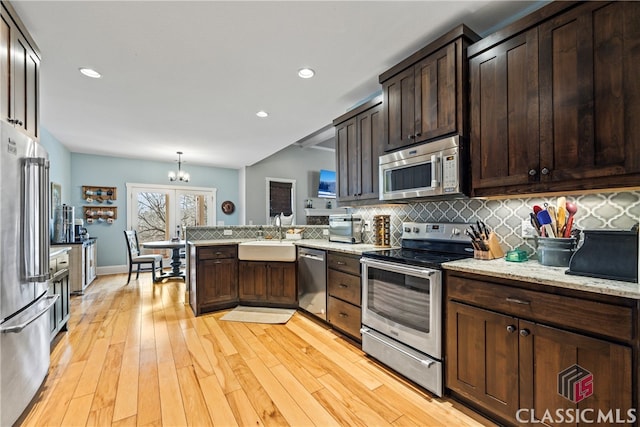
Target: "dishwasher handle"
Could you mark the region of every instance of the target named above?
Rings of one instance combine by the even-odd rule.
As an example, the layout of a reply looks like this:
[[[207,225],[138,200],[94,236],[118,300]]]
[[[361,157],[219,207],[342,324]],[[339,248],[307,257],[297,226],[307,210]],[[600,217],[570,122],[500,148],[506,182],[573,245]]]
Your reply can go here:
[[[299,256],[299,258],[305,258],[317,261],[323,262],[325,261],[323,257],[309,254],[304,253],[300,253]]]

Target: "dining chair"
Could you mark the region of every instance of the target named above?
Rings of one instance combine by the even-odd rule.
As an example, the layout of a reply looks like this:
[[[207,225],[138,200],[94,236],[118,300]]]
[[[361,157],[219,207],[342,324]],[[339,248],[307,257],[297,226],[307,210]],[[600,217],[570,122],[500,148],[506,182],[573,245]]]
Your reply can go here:
[[[138,279],[140,271],[152,271],[152,279],[155,284],[156,280],[156,270],[162,273],[162,256],[153,254],[143,255],[140,254],[138,237],[136,230],[125,230],[124,233],[127,246],[127,250],[129,265],[127,284],[129,283],[134,263],[137,267],[136,274],[136,280]],[[150,264],[150,267],[140,268],[145,264]]]

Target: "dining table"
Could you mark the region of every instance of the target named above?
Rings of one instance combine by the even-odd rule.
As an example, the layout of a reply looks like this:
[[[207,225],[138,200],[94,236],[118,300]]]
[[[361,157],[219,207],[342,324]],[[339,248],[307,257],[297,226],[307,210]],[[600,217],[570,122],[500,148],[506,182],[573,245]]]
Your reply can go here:
[[[185,240],[167,240],[163,241],[149,241],[141,243],[142,247],[148,249],[172,249],[172,260],[171,264],[172,268],[170,271],[162,273],[157,280],[159,281],[171,278],[178,278],[185,279],[185,272],[180,268],[182,264],[180,250],[185,248],[186,246]]]

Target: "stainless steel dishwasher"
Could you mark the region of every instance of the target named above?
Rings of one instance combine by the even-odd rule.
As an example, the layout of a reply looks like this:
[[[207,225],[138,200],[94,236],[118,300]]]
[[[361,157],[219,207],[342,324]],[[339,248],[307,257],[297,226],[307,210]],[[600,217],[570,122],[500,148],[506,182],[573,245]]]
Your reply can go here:
[[[326,309],[327,305],[326,286],[326,252],[323,250],[314,249],[302,247],[298,247],[298,292],[299,308],[300,308],[326,321]]]

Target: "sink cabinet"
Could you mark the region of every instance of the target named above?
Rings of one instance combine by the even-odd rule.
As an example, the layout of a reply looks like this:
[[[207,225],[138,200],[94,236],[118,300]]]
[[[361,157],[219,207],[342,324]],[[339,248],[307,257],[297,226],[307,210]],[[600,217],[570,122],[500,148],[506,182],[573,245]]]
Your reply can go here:
[[[188,257],[189,273],[188,277],[189,297],[190,304],[196,315],[220,309],[237,306],[238,300],[238,272],[237,245],[226,245],[197,247],[189,244],[188,251]],[[191,262],[195,258],[195,263]]]
[[[410,145],[453,134],[466,135],[468,130],[467,119],[467,72],[466,47],[481,38],[466,26],[462,25],[452,30],[384,73],[379,76],[379,81],[382,85],[384,99],[383,124],[383,143],[385,151],[394,151]]]
[[[479,276],[447,272],[446,325],[446,387],[456,396],[500,420],[512,424],[518,423],[517,411],[522,408],[535,410],[537,423],[546,410],[588,408],[605,412],[619,408],[626,418],[627,410],[638,406],[634,391],[638,380],[637,369],[637,332],[633,327],[637,314],[637,302],[621,298],[597,296],[575,291],[559,294],[556,289],[545,289],[539,286],[501,280],[495,281]],[[561,372],[577,364],[592,376],[592,395],[587,391],[583,402],[577,403],[560,394],[558,383]],[[528,419],[533,415],[530,411],[520,414]]]
[[[471,126],[472,192],[475,197],[637,186],[640,175],[640,127],[636,118],[640,112],[640,87],[637,83],[640,60],[640,34],[637,30],[640,14],[640,2],[593,2],[576,3],[570,2],[555,2],[469,47]]]
[[[297,308],[297,271],[295,262],[239,261],[239,300],[241,304],[256,305],[264,305],[278,307],[286,307]]]

